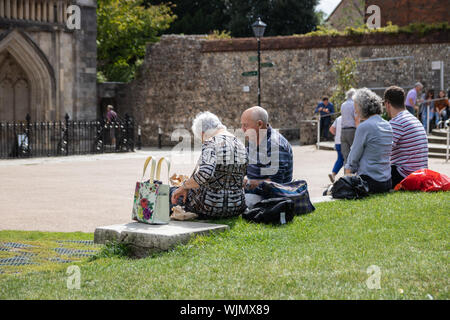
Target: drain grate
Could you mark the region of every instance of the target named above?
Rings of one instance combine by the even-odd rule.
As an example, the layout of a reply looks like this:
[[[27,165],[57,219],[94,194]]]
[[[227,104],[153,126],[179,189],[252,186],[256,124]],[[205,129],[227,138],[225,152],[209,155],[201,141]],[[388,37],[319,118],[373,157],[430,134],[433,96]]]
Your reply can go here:
[[[55,242],[60,243],[73,243],[89,245],[95,245],[94,242],[95,241],[89,240],[59,240]]]
[[[29,258],[22,256],[17,256],[15,257],[3,259],[0,259],[0,266],[15,266],[30,265],[35,264],[37,263],[33,263]]]
[[[9,248],[25,248],[34,247],[34,246],[26,244],[21,243],[9,242],[7,243],[0,243],[1,246]]]
[[[63,263],[71,263],[75,261],[63,259],[57,257],[55,258],[51,258],[48,260],[52,262]]]
[[[79,250],[63,248],[55,248],[54,250],[59,253],[65,255],[73,256],[78,257],[87,257],[95,255],[98,252],[95,250]]]

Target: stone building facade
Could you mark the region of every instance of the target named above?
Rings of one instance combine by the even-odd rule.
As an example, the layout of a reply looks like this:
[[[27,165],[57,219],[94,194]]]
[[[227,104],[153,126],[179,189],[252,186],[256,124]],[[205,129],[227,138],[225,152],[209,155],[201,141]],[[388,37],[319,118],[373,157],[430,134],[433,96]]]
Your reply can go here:
[[[446,22],[450,23],[450,1],[446,0],[398,0],[394,1],[390,0],[366,0],[366,8],[369,6],[374,4],[380,6],[381,16],[381,26],[386,26],[390,20],[395,25],[404,26],[413,23],[426,23],[428,24],[442,22]]]
[[[326,21],[327,25],[338,30],[343,30],[347,27],[354,27],[359,26],[366,22],[368,17],[367,8],[372,5],[376,5],[380,8],[381,26],[386,26],[388,22],[392,22],[392,24],[400,26],[405,26],[412,23],[427,23],[450,22],[450,1],[446,0],[389,0],[342,0],[328,17]]]
[[[331,96],[336,86],[336,77],[332,71],[333,61],[348,57],[358,60],[359,87],[366,86],[381,94],[384,88],[394,84],[409,89],[419,80],[432,87],[437,74],[432,69],[432,60],[444,61],[445,70],[450,70],[450,34],[443,32],[437,32],[424,37],[408,34],[391,35],[377,34],[353,37],[346,36],[334,37],[275,37],[262,39],[262,62],[273,62],[273,67],[262,68],[262,105],[269,111],[270,121],[275,128],[300,128],[301,143],[313,143],[316,132],[310,123],[304,121],[312,118],[314,110],[319,100],[325,95]],[[170,135],[177,128],[190,128],[192,120],[198,112],[208,110],[217,114],[229,128],[240,128],[240,113],[246,108],[257,104],[257,77],[245,77],[241,73],[257,70],[256,53],[256,40],[251,38],[223,40],[208,40],[200,36],[185,36],[170,35],[162,37],[159,43],[149,45],[144,63],[141,67],[135,80],[122,88],[116,100],[121,111],[133,114],[137,123],[141,125],[144,145],[157,145],[159,127],[163,132],[163,145],[174,145]],[[445,77],[445,88],[450,87],[450,77]]]
[[[72,119],[93,119],[97,118],[96,75],[96,0],[0,0],[0,122],[13,121],[24,121],[26,114],[30,114],[32,121],[49,121],[62,120],[67,112]],[[80,9],[81,29],[69,29],[67,21],[75,13],[66,9],[71,5],[77,5]]]
[[[336,7],[326,20],[326,25],[330,27],[334,28],[338,30],[344,30],[347,26],[353,27],[362,25],[364,23],[365,13],[365,0],[342,0]]]

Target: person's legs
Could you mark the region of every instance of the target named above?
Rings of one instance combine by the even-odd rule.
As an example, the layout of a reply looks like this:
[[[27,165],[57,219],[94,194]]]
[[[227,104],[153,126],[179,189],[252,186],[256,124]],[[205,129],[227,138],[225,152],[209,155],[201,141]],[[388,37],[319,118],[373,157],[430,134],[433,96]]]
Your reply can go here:
[[[327,136],[327,131],[328,129],[326,127],[326,119],[327,118],[323,117],[320,119],[321,133],[321,137],[325,139]]]
[[[361,178],[368,183],[369,189],[369,193],[375,194],[389,192],[392,188],[392,178],[387,181],[381,182],[377,181],[366,175],[361,175]]]
[[[427,130],[427,115],[426,108],[422,113],[422,123],[425,130],[426,132]]]
[[[440,120],[440,116],[439,112],[433,112],[433,113],[435,120],[435,125],[437,129],[438,127],[438,125]]]
[[[404,178],[398,171],[396,166],[394,165],[392,166],[391,167],[392,184],[392,188],[396,188],[394,187],[401,182]]]
[[[335,178],[338,173],[343,166],[344,160],[343,162],[343,157],[341,151],[341,146],[340,144],[336,144],[335,146],[338,156],[338,157],[335,163],[331,174],[329,174],[330,181],[333,183],[335,182]]]
[[[263,200],[263,197],[259,195],[251,193],[245,193],[245,198],[246,206],[250,209],[251,209],[258,203]]]
[[[343,160],[344,166],[346,162],[353,142],[356,129],[351,128],[345,128],[347,129],[342,129],[341,138],[341,151],[343,158]]]
[[[321,119],[325,120],[324,121],[323,124],[324,122],[323,131],[324,129],[323,134],[324,138],[327,140],[329,139],[329,135],[330,121],[330,117],[328,116]]]
[[[340,144],[336,144],[335,146],[337,153],[338,157],[336,161],[332,172],[336,175],[338,174],[343,165],[343,156],[341,152],[341,146]]]

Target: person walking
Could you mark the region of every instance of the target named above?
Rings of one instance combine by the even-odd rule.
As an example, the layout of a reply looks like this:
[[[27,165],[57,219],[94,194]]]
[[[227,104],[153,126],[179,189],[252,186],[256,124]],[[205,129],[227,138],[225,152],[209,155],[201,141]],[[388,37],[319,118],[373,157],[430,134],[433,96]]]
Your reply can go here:
[[[341,142],[341,150],[344,162],[346,163],[352,144],[353,144],[356,128],[359,124],[359,119],[356,112],[354,105],[353,97],[356,91],[353,88],[346,92],[346,100],[341,106],[342,127]]]
[[[337,175],[344,164],[344,160],[343,156],[341,152],[341,144],[342,120],[342,116],[339,116],[334,122],[330,128],[330,132],[335,136],[335,148],[337,152],[338,157],[335,163],[331,174],[328,175],[331,182],[334,183],[336,175]]]
[[[422,90],[424,86],[419,82],[415,83],[415,87],[408,92],[405,103],[407,109],[411,114],[415,115],[415,110],[417,109],[416,104],[418,102],[420,103],[417,98]]]

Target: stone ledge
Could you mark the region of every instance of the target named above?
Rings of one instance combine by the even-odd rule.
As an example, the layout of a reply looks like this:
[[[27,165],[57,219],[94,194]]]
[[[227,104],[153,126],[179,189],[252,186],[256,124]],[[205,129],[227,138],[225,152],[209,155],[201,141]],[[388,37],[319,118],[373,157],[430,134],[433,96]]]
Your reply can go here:
[[[289,36],[265,37],[261,42],[261,50],[285,50],[300,49],[323,48],[327,49],[339,47],[395,45],[406,44],[408,45],[415,44],[450,43],[450,37],[448,32],[438,30],[423,36],[412,33],[397,33],[393,34],[385,33],[376,33],[357,35],[319,36]],[[233,38],[229,39],[208,40],[202,42],[201,52],[205,53],[212,52],[225,52],[254,51],[257,45],[257,40],[254,38]]]
[[[101,227],[96,228],[94,236],[94,243],[99,244],[105,244],[110,241],[128,244],[133,255],[139,257],[144,257],[154,252],[162,251],[166,251],[178,244],[186,244],[193,236],[208,234],[212,232],[221,232],[230,228],[226,225],[198,222],[176,221],[172,221],[167,225],[151,225],[135,222],[124,224]]]

